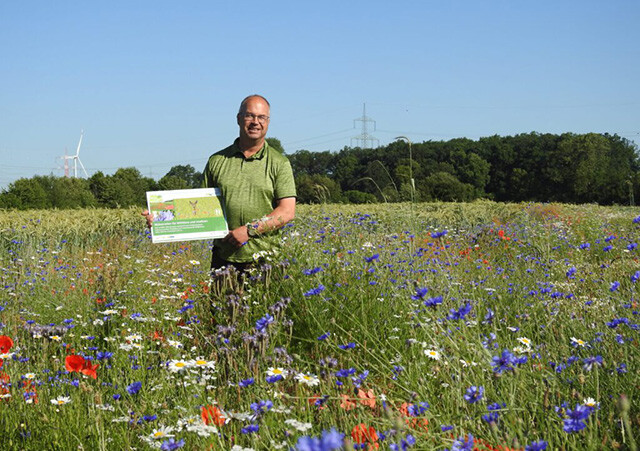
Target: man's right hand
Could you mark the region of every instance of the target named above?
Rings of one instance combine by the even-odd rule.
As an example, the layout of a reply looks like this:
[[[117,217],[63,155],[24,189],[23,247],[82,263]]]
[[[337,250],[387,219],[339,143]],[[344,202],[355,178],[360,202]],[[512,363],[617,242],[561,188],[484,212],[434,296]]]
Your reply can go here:
[[[145,210],[140,214],[145,217],[147,224],[148,228],[151,229],[153,221],[153,215],[148,211],[150,210]]]

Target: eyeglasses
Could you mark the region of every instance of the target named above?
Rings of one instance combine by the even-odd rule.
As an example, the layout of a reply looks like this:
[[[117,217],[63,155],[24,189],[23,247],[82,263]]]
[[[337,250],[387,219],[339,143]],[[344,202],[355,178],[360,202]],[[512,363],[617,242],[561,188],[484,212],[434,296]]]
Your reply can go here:
[[[240,116],[246,121],[252,121],[257,120],[260,124],[264,124],[268,121],[270,117],[266,115],[257,115],[250,113],[244,113]]]

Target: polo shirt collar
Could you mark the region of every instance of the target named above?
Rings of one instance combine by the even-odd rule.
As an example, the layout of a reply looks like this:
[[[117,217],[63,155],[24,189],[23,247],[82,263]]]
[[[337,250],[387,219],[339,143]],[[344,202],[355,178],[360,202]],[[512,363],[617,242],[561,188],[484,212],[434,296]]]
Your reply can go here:
[[[266,152],[268,145],[267,141],[265,140],[263,147],[257,152],[255,154],[248,158],[246,158],[247,161],[254,160],[258,160],[263,158]],[[239,138],[236,138],[235,142],[234,140],[235,153],[239,154],[244,158],[245,158],[243,153],[242,152],[239,147]]]

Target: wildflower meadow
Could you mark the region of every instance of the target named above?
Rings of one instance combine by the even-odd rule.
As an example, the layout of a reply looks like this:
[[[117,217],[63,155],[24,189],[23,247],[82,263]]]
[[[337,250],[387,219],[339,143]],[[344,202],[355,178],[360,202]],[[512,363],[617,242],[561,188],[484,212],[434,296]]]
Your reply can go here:
[[[455,203],[299,206],[296,219],[283,230],[280,252],[255,256],[259,267],[243,279],[228,270],[209,274],[211,241],[153,244],[138,210],[0,211],[0,436],[3,450],[145,450],[335,450],[339,449],[444,450],[557,450],[637,449],[640,441],[639,312],[637,290],[640,286],[640,211],[634,208],[540,204],[505,204],[483,201],[466,204]]]

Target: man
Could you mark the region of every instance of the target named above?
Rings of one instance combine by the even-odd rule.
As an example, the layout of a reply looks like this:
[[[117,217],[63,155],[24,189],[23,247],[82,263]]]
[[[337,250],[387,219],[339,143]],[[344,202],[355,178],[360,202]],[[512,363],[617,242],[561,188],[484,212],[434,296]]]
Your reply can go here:
[[[270,119],[270,103],[263,97],[257,94],[246,97],[242,102],[237,115],[237,123],[239,127],[239,136],[232,145],[212,155],[205,167],[202,187],[220,187],[224,210],[230,231],[224,238],[214,241],[211,269],[215,270],[227,266],[233,266],[240,272],[246,271],[254,261],[253,255],[265,251],[269,251],[278,246],[280,240],[277,231],[295,217],[296,194],[295,184],[290,163],[286,157],[269,146],[265,139]],[[152,217],[148,211],[144,211],[148,226],[151,227]]]
[[[237,123],[239,127],[239,136],[232,145],[211,156],[204,170],[203,187],[219,187],[230,232],[222,239],[214,241],[212,260],[212,270],[231,265],[241,272],[246,270],[253,262],[255,253],[271,250],[279,244],[278,230],[294,218],[295,214],[296,196],[295,186],[291,166],[287,158],[269,146],[265,139],[270,121],[270,103],[261,95],[250,95],[242,101],[237,116]]]

